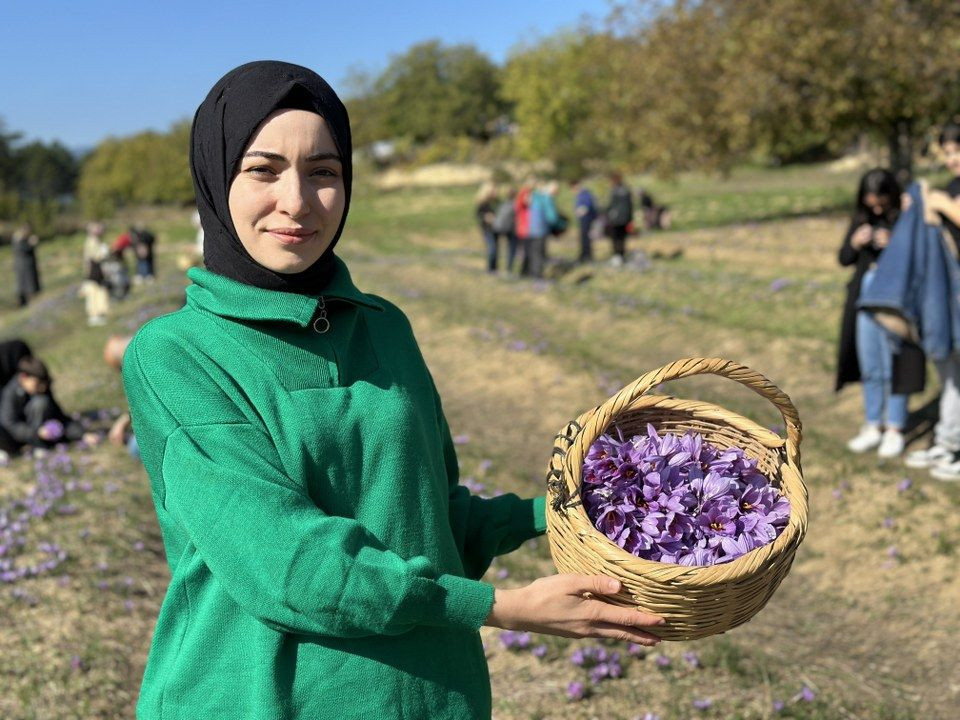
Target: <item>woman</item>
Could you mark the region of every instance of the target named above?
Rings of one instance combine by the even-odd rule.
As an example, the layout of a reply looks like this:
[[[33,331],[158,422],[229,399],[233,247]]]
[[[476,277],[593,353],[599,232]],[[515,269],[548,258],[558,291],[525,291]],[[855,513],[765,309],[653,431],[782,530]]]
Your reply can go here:
[[[138,718],[266,717],[490,718],[489,680],[478,628],[488,624],[578,637],[603,636],[654,644],[654,637],[637,628],[659,619],[582,596],[613,592],[617,582],[598,576],[559,575],[517,589],[499,590],[479,580],[495,555],[509,552],[544,530],[544,500],[505,495],[491,499],[474,498],[458,481],[455,451],[435,388],[404,314],[388,301],[357,290],[344,263],[333,253],[346,221],[352,182],[350,127],[345,107],[324,80],[306,68],[279,62],[255,62],[234,69],[217,83],[196,112],[191,135],[191,168],[205,236],[205,269],[191,268],[186,307],[141,327],[124,356],[123,375],[142,458],[149,475],[172,577],[156,626],[138,705]]]
[[[39,237],[33,233],[30,227],[25,225],[14,232],[12,239],[13,263],[17,296],[19,307],[26,306],[32,296],[38,294],[41,290],[36,254],[36,248],[39,243]]]
[[[856,208],[839,254],[839,260],[842,266],[856,265],[848,287],[840,339],[837,384],[838,391],[846,382],[862,381],[865,421],[858,434],[848,441],[848,448],[856,454],[876,449],[880,458],[898,457],[904,450],[903,428],[906,424],[908,393],[923,389],[924,361],[920,350],[915,344],[903,343],[899,354],[895,357],[888,333],[867,311],[857,311],[856,304],[862,290],[870,285],[873,279],[877,261],[889,241],[890,232],[900,213],[900,188],[891,172],[878,168],[867,172],[861,179],[858,191]]]
[[[496,213],[495,208],[497,201],[497,191],[494,183],[487,181],[480,186],[475,199],[476,203],[475,214],[485,244],[487,264],[487,272],[496,274],[498,261],[498,246],[497,235],[493,227]]]

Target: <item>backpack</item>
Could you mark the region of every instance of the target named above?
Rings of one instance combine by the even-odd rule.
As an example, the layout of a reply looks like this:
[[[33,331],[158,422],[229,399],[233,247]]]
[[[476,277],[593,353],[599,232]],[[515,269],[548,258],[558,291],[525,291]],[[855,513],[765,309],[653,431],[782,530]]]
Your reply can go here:
[[[505,200],[498,205],[492,225],[493,232],[497,234],[506,234],[513,233],[515,229],[515,213],[514,202],[511,200]]]

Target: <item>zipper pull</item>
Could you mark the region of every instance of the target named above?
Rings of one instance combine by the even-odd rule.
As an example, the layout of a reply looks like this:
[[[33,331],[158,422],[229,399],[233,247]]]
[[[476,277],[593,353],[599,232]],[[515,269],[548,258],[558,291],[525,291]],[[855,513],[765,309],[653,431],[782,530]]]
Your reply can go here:
[[[316,315],[317,315],[312,324],[313,330],[319,334],[325,334],[330,328],[330,321],[328,320],[324,297],[320,296],[318,300],[318,303]]]

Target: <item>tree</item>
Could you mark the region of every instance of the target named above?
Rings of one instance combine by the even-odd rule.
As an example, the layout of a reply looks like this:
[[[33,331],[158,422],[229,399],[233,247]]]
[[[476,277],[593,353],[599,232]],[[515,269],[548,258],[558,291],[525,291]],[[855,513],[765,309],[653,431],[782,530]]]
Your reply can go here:
[[[589,161],[607,157],[609,144],[604,141],[604,129],[610,125],[598,111],[598,89],[609,95],[613,90],[614,74],[603,61],[610,51],[612,39],[607,36],[562,34],[530,47],[517,50],[507,62],[503,77],[503,96],[513,107],[513,115],[519,126],[518,146],[523,156],[530,160],[551,159],[562,176],[574,176],[581,173]]]
[[[15,158],[18,168],[20,194],[26,199],[52,200],[67,195],[74,195],[79,171],[77,160],[65,146],[55,141],[49,145],[36,141],[16,149]]]
[[[837,149],[864,132],[890,145],[892,166],[904,177],[910,174],[913,140],[960,108],[960,67],[955,60],[960,44],[960,8],[950,0],[868,0],[856,3],[838,3],[831,0],[704,0],[696,3],[679,1],[669,5],[638,2],[617,8],[614,15],[620,22],[629,15],[633,74],[646,90],[638,91],[634,119],[648,142],[638,142],[640,160],[665,168],[703,166],[724,169],[756,152],[787,159],[817,145]]]
[[[190,123],[185,120],[174,124],[168,132],[160,133],[149,131],[122,139],[110,138],[100,143],[85,161],[81,170],[78,194],[87,214],[98,218],[109,215],[119,207],[132,204],[185,204],[193,201],[194,197],[188,162]]]
[[[353,101],[352,109],[358,108],[377,117],[376,129],[385,137],[408,137],[417,142],[425,142],[441,137],[467,136],[486,140],[492,122],[506,109],[499,95],[499,70],[491,60],[470,45],[443,46],[439,41],[429,41],[411,47],[406,53],[393,58],[387,68],[373,83],[369,93]]]

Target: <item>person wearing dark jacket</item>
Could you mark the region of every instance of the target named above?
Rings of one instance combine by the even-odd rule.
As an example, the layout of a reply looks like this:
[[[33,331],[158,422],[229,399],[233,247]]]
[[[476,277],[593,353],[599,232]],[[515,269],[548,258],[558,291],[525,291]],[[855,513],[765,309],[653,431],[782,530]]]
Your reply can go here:
[[[613,247],[613,255],[610,262],[617,267],[624,264],[626,252],[626,240],[628,233],[628,227],[632,221],[633,215],[633,205],[630,189],[625,185],[621,173],[614,172],[609,175],[612,187],[610,199],[606,211],[607,233],[611,239]]]
[[[26,306],[32,296],[38,294],[41,290],[36,254],[36,248],[39,242],[38,236],[32,232],[28,225],[17,229],[12,237],[13,265],[15,277],[15,284],[18,303],[21,307]]]
[[[98,439],[96,435],[91,433],[85,434],[81,425],[65,414],[53,396],[51,388],[52,381],[46,366],[37,358],[29,356],[19,360],[16,374],[4,387],[0,396],[0,426],[3,430],[0,439],[5,445],[2,450],[10,455],[26,445],[36,449],[51,448],[59,442],[83,439],[94,445]]]
[[[848,382],[861,381],[864,401],[865,422],[858,434],[847,443],[851,451],[860,453],[875,449],[882,458],[899,456],[904,450],[903,428],[906,422],[908,394],[923,389],[925,360],[921,349],[913,343],[903,343],[901,350],[895,355],[888,333],[868,311],[857,311],[856,305],[862,291],[871,284],[878,259],[889,241],[891,230],[900,213],[900,188],[891,172],[878,168],[868,172],[861,178],[855,212],[839,253],[840,265],[856,267],[848,285],[840,338],[836,390]]]

